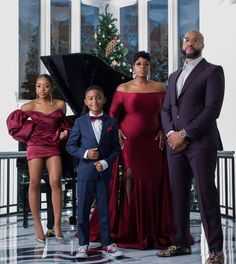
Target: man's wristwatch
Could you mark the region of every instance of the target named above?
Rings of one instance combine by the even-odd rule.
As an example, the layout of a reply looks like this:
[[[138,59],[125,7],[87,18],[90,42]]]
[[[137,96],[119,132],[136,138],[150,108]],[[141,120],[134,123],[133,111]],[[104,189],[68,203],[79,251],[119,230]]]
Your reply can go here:
[[[182,138],[186,138],[187,136],[187,134],[185,130],[183,128],[181,131],[180,129],[180,134]]]

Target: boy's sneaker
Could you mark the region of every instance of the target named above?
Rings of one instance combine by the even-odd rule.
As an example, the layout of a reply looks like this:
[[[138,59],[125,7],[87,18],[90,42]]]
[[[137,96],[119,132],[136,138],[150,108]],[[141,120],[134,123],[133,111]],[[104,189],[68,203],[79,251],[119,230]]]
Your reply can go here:
[[[88,245],[82,245],[84,246],[79,246],[78,250],[76,254],[76,258],[83,259],[87,259],[88,257]]]
[[[118,258],[123,256],[123,252],[119,250],[118,249],[116,245],[117,244],[111,244],[107,246],[103,246],[102,251],[106,253],[115,258]]]

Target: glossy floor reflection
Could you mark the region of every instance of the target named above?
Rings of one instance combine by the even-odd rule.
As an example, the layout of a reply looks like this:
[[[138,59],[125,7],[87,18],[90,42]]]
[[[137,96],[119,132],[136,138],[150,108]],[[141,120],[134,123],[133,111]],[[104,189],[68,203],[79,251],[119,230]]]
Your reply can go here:
[[[79,261],[75,259],[75,256],[78,244],[78,239],[74,236],[76,232],[76,226],[69,225],[69,216],[70,212],[63,212],[63,231],[66,238],[62,241],[58,241],[54,238],[48,238],[46,244],[37,243],[35,239],[32,219],[29,219],[29,224],[28,228],[23,228],[23,223],[22,216],[0,217],[0,263],[32,263],[79,263],[81,262],[85,264],[94,263],[135,263],[140,264],[144,263],[167,264],[190,264],[205,263],[208,251],[204,237],[201,232],[201,227],[199,218],[199,214],[195,213],[191,215],[191,232],[196,242],[192,248],[192,255],[181,256],[170,258],[159,258],[155,256],[156,250],[140,250],[122,249],[124,252],[124,257],[121,259],[110,259],[102,254],[98,249],[99,245],[94,243],[90,245],[93,249],[87,261]],[[225,263],[230,264],[236,264],[235,238],[236,234],[235,221],[226,219],[222,219],[225,240],[224,243]],[[43,220],[43,225],[46,233],[46,220]],[[42,213],[42,219],[46,218],[46,214]]]

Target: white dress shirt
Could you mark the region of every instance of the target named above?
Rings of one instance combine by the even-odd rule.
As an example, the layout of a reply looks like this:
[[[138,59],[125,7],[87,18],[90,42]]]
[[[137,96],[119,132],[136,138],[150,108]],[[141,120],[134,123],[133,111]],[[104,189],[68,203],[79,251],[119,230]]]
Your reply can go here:
[[[188,62],[186,60],[183,66],[183,69],[177,80],[176,86],[177,92],[176,94],[178,99],[180,94],[186,80],[192,71],[202,59],[202,56],[201,56],[196,59]]]
[[[97,142],[99,143],[101,135],[102,127],[102,123],[103,121],[99,119],[93,121],[91,121],[91,123]],[[108,163],[104,160],[100,160],[100,161],[102,165],[104,171],[107,167],[108,169]],[[86,150],[84,156],[85,159],[88,159],[87,155],[88,151],[89,150]],[[96,116],[90,112],[89,111],[89,116]],[[97,118],[99,116],[103,116],[103,112],[98,115],[97,114]]]
[[[103,121],[99,119],[98,119],[96,120],[95,120],[91,122],[95,136],[98,143],[99,143],[101,135],[102,127],[102,123]],[[101,114],[97,115],[97,117],[101,116],[103,115],[103,111]],[[91,113],[89,115],[90,116],[96,116]]]

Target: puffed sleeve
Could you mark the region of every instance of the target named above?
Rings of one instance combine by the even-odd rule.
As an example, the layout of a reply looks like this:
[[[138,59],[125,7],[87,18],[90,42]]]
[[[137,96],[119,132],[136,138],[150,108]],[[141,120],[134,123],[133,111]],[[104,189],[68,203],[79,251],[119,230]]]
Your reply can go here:
[[[70,125],[66,116],[64,116],[61,120],[60,124],[60,128],[63,128],[61,129],[66,130],[70,131],[72,126]]]
[[[61,143],[60,138],[59,140],[60,136],[60,133],[64,131],[65,130],[67,130],[69,132],[71,131],[71,127],[72,127],[68,121],[66,116],[63,116],[61,120],[58,128],[55,135],[54,134],[53,141],[57,143]],[[66,137],[65,139],[67,139]]]
[[[28,120],[28,117],[24,111],[18,109],[18,110],[13,111],[8,117],[6,121],[9,134],[16,140],[22,142],[26,142],[30,139],[31,133],[32,133],[34,128],[34,124],[32,120]]]

